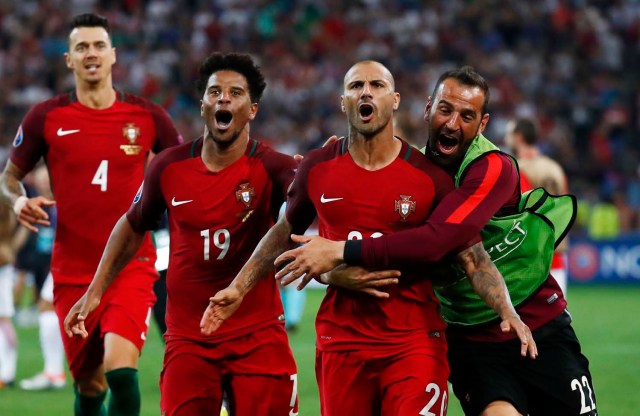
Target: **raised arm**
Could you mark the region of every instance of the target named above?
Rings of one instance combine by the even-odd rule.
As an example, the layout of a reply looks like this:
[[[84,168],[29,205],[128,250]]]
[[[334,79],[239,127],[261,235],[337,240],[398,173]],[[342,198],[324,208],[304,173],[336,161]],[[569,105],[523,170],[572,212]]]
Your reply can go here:
[[[27,197],[22,181],[27,174],[9,159],[3,173],[0,177],[0,194],[4,203],[11,206],[16,215],[17,221],[26,228],[34,232],[38,232],[37,225],[50,226],[49,216],[42,207],[54,205],[56,202],[42,196],[31,198]]]
[[[492,261],[483,246],[481,241],[456,255],[456,261],[465,271],[475,292],[499,315],[502,320],[501,325],[502,332],[510,332],[517,335],[521,342],[521,355],[526,356],[528,351],[530,358],[535,358],[538,354],[536,345],[529,328],[520,318],[512,304],[507,287],[502,276]]]
[[[256,247],[253,253],[234,279],[226,289],[220,291],[210,298],[210,303],[203,315],[200,326],[202,334],[209,335],[216,331],[224,321],[230,317],[239,307],[245,295],[263,278],[273,271],[275,259],[283,252],[293,247],[295,243],[289,238],[293,228],[284,215],[280,219],[263,237]]]
[[[84,321],[89,313],[96,309],[100,302],[102,296],[111,283],[124,267],[129,263],[143,243],[145,234],[134,230],[124,214],[116,224],[108,240],[97,270],[91,283],[85,293],[70,310],[64,321],[64,329],[68,336],[78,335],[86,338],[88,334],[84,326]]]

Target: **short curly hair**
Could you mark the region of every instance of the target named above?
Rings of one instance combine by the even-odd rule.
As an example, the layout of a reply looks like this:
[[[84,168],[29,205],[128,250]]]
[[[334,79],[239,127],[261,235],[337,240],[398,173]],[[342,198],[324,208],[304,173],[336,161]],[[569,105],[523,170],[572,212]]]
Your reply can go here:
[[[247,81],[249,89],[249,94],[252,101],[258,104],[266,87],[266,83],[263,75],[259,67],[255,63],[252,57],[248,54],[230,53],[227,54],[215,53],[206,58],[200,67],[198,80],[196,82],[196,87],[199,94],[204,94],[209,79],[215,72],[223,70],[229,70],[234,71],[244,76]]]

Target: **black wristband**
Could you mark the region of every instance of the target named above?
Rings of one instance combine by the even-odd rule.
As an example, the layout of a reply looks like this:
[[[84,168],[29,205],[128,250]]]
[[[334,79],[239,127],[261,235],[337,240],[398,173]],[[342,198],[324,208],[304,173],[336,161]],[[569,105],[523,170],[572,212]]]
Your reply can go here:
[[[345,243],[343,255],[344,261],[346,264],[353,265],[360,265],[362,261],[362,240],[347,240]]]

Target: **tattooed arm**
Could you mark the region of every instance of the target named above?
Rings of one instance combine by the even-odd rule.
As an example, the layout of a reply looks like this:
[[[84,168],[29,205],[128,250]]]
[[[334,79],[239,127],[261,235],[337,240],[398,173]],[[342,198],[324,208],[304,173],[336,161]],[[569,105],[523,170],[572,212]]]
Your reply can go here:
[[[521,355],[526,356],[528,351],[531,358],[535,358],[537,354],[537,347],[528,327],[520,318],[512,304],[507,287],[502,276],[492,261],[481,242],[459,253],[456,258],[457,263],[464,269],[474,290],[502,319],[501,326],[502,331],[516,334],[521,342]]]
[[[76,335],[86,338],[88,334],[84,325],[84,321],[89,313],[96,309],[103,294],[118,274],[132,259],[144,241],[144,233],[135,232],[124,214],[116,224],[110,236],[93,279],[85,293],[70,310],[64,321],[64,329],[69,337]]]
[[[244,297],[259,281],[273,271],[275,259],[283,252],[293,247],[295,243],[290,239],[292,227],[283,214],[281,219],[268,231],[259,243],[250,258],[227,288],[217,293],[210,299],[210,303],[204,313],[200,324],[202,334],[209,335],[216,331],[224,321],[230,317],[239,307]]]

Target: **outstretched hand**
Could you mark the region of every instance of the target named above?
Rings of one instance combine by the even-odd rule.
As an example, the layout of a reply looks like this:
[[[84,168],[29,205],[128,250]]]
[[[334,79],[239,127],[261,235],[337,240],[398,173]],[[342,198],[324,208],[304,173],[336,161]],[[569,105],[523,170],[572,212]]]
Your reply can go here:
[[[209,298],[210,302],[203,315],[200,324],[201,333],[205,335],[211,335],[220,327],[225,320],[232,316],[239,307],[243,299],[243,297],[237,289],[231,286],[218,292],[213,297]]]
[[[18,222],[26,228],[34,232],[38,232],[36,225],[50,226],[49,214],[41,207],[51,206],[55,205],[55,201],[42,196],[38,196],[33,198],[29,198],[22,196],[16,202],[14,206],[14,210]]]
[[[311,279],[317,278],[323,273],[330,271],[342,263],[342,255],[344,248],[344,242],[339,242],[326,239],[319,236],[302,236],[293,234],[291,238],[293,242],[304,244],[294,249],[285,252],[276,258],[274,266],[279,267],[288,262],[284,267],[276,273],[276,279],[280,280],[282,285],[287,285],[301,277],[303,277],[301,284],[297,287],[300,289],[306,285]]]
[[[526,357],[528,352],[531,359],[535,359],[538,355],[537,345],[529,328],[517,315],[515,315],[502,320],[500,326],[503,333],[511,333],[517,335],[521,343],[521,356]]]
[[[72,307],[64,320],[63,326],[65,332],[69,338],[73,337],[75,335],[84,338],[88,338],[88,333],[85,327],[85,321],[88,315],[97,308],[100,302],[100,296],[89,295],[87,291]]]

